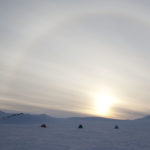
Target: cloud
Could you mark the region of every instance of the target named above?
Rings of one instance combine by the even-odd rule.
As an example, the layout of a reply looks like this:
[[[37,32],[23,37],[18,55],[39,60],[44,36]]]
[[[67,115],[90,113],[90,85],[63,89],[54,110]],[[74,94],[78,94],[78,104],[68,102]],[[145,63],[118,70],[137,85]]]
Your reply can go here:
[[[0,16],[3,21],[0,25],[0,29],[1,33],[0,38],[0,86],[1,100],[2,107],[8,108],[10,105],[12,109],[18,109],[30,107],[37,107],[36,104],[41,105],[40,109],[44,110],[41,108],[47,106],[51,109],[71,111],[72,110],[78,113],[91,113],[94,108],[92,107],[93,99],[89,96],[96,91],[101,92],[101,89],[106,89],[117,94],[118,100],[116,111],[128,115],[128,111],[135,115],[140,116],[141,109],[145,108],[149,101],[150,96],[148,91],[149,87],[148,83],[150,74],[149,67],[150,62],[149,59],[149,47],[150,26],[149,13],[148,1],[138,1],[134,2],[128,1],[123,2],[117,1],[83,1],[49,1],[23,1],[1,1],[0,10]],[[130,109],[119,107],[122,102],[129,104],[137,103],[144,107],[138,107],[134,114]],[[144,112],[147,113],[148,109]],[[38,112],[36,108],[35,112]]]

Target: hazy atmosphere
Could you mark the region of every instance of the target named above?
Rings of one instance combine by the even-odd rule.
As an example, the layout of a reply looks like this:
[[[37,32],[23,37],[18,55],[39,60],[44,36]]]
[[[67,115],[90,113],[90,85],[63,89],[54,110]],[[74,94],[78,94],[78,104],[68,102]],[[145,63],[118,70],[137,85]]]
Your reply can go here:
[[[122,1],[118,0],[27,0],[22,1],[18,0],[0,0],[0,93],[0,110],[36,113],[45,113],[57,117],[84,116],[98,116],[125,119],[131,119],[138,118],[150,114],[150,45],[150,1],[146,0],[126,0]]]

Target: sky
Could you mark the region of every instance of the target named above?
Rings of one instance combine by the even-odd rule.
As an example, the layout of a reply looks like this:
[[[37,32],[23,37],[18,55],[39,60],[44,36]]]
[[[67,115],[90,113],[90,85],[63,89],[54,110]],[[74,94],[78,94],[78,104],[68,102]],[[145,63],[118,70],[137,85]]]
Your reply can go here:
[[[150,1],[148,0],[63,0],[0,0],[0,93],[0,110],[17,111],[33,113],[45,113],[57,117],[86,116],[92,116],[107,117],[123,119],[131,119],[138,118],[150,114],[150,46],[149,42],[150,36]]]

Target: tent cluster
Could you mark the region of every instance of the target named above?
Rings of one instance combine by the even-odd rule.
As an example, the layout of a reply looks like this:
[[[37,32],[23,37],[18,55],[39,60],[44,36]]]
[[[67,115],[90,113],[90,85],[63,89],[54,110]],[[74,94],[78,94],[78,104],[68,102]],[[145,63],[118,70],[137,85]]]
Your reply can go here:
[[[81,129],[83,128],[83,125],[81,124],[79,124],[78,128]],[[120,126],[116,125],[115,124],[114,129],[119,129],[119,127]]]
[[[82,129],[83,127],[82,123],[81,125],[80,123],[78,126],[79,129]],[[47,127],[46,124],[42,124],[41,127],[42,128],[46,128]],[[116,125],[115,124],[114,129],[119,129],[119,127],[120,126]]]

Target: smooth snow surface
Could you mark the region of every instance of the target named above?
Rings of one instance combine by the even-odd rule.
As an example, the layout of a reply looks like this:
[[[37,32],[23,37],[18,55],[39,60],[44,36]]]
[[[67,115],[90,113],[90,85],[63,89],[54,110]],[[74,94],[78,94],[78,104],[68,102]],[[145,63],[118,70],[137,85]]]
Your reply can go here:
[[[48,128],[40,128],[40,124],[32,124],[28,125],[23,124],[19,125],[11,124],[0,124],[0,150],[150,150],[150,121],[117,121],[119,122],[111,121],[83,121],[85,122],[79,121],[72,121],[64,120],[63,122],[47,124]],[[78,124],[82,124],[84,128],[82,129],[78,129]],[[119,129],[114,129],[115,124],[119,124]]]

